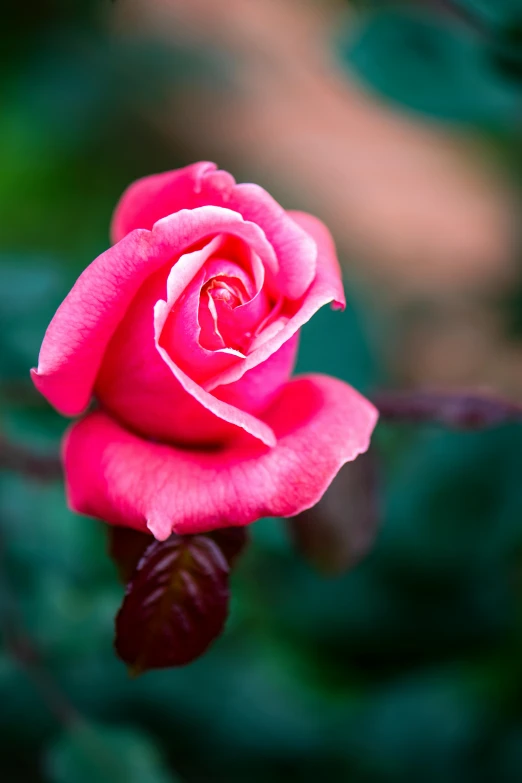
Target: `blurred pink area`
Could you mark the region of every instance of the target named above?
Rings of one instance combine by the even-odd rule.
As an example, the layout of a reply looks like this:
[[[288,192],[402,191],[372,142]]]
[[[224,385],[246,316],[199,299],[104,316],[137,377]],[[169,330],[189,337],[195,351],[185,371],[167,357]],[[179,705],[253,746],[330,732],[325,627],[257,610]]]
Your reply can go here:
[[[396,308],[412,301],[430,300],[435,317],[425,316],[404,334],[404,351],[396,358],[394,370],[402,383],[484,384],[495,369],[502,374],[502,385],[522,387],[521,373],[511,369],[511,349],[503,340],[498,320],[484,303],[461,307],[454,302],[485,299],[507,290],[515,278],[515,199],[506,180],[478,140],[410,116],[371,97],[334,60],[332,43],[336,30],[351,23],[346,2],[304,0],[127,0],[118,4],[111,24],[119,35],[151,35],[222,51],[233,61],[232,84],[218,91],[203,87],[175,97],[149,118],[162,136],[181,142],[193,158],[211,159],[269,188],[286,206],[306,209],[324,219],[334,234],[347,275],[363,284],[386,307]]]

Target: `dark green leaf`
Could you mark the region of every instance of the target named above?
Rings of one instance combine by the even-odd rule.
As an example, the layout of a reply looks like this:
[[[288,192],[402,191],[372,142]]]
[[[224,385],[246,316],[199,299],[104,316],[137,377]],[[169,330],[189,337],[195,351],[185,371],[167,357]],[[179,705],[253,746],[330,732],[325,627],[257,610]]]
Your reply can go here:
[[[491,55],[487,42],[459,23],[451,23],[444,18],[420,12],[404,10],[384,10],[366,17],[354,41],[347,47],[346,56],[351,66],[365,83],[381,95],[418,112],[437,118],[470,124],[497,125],[515,121],[519,114],[522,93],[518,87],[498,70]]]

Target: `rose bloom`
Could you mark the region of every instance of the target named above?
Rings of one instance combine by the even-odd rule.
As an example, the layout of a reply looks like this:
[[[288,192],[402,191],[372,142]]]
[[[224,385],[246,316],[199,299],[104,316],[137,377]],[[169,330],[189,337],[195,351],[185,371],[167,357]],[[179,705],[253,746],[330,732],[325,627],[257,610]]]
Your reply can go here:
[[[248,524],[264,516],[292,516],[317,503],[342,465],[366,450],[378,415],[374,407],[349,385],[328,376],[308,375],[289,380],[296,358],[299,328],[323,305],[346,306],[340,271],[330,233],[318,219],[304,213],[284,211],[262,188],[252,184],[236,184],[232,176],[203,161],[179,170],[145,178],[128,187],[115,212],[112,228],[113,246],[89,265],[60,306],[45,334],[37,368],[31,372],[36,387],[60,413],[71,417],[84,413],[93,399],[96,406],[69,429],[64,439],[63,455],[68,503],[74,511],[151,533],[162,541],[174,531],[182,534]]]

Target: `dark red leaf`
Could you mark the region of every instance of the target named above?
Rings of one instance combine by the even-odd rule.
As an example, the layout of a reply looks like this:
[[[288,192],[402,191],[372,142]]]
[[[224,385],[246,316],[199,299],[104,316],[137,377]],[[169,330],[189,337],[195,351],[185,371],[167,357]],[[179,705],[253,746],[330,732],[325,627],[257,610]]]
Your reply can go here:
[[[248,534],[245,527],[230,527],[216,530],[206,535],[211,537],[219,546],[231,569],[232,568],[248,542]]]
[[[375,452],[371,449],[367,453],[360,456],[353,462],[347,463],[340,471],[318,504],[312,508],[288,520],[288,527],[296,548],[321,572],[333,575],[341,573],[353,566],[367,553],[374,541],[377,532],[379,520],[379,509],[375,457]]]
[[[106,526],[108,537],[108,547],[109,553],[116,566],[121,581],[126,585],[132,577],[137,566],[147,547],[153,543],[154,539],[150,534],[146,534],[126,527]]]
[[[164,542],[154,541],[147,549],[129,585],[122,605],[116,619],[116,650],[121,659],[126,662],[135,674],[151,669],[184,665],[201,655],[222,630],[227,616],[229,595],[228,586],[229,566],[217,543],[208,536],[203,535],[179,537],[174,535]]]
[[[380,413],[380,419],[408,423],[434,423],[461,429],[480,429],[497,426],[505,423],[522,421],[522,406],[495,396],[476,393],[414,391],[410,392],[383,392],[375,396],[374,402]]]

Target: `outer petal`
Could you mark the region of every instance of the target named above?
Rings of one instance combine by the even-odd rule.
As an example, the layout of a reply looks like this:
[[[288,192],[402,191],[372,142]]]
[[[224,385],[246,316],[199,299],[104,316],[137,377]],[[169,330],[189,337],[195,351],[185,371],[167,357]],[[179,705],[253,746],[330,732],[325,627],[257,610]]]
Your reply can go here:
[[[257,338],[258,347],[253,350],[244,361],[224,371],[213,378],[204,386],[206,390],[211,391],[221,386],[233,383],[240,378],[242,374],[263,363],[300,329],[320,308],[329,303],[338,308],[344,308],[346,304],[341,273],[333,240],[327,227],[318,219],[308,214],[299,212],[289,212],[290,217],[303,228],[315,242],[318,250],[317,272],[316,277],[291,318],[285,318],[278,330],[276,322]]]
[[[258,418],[235,406],[221,400],[205,391],[200,385],[186,374],[172,359],[168,352],[162,346],[160,342],[161,333],[169,312],[168,304],[162,300],[156,304],[154,311],[155,341],[157,351],[176,379],[190,396],[218,418],[228,422],[244,430],[268,446],[274,446],[276,442],[275,435],[269,426]]]
[[[147,275],[166,260],[162,257],[151,260],[150,231],[138,230],[128,235],[121,243],[102,254],[84,271],[69,294],[59,307],[47,330],[40,350],[38,368],[31,370],[32,379],[37,389],[64,415],[75,415],[83,411],[89,402],[94,381],[106,346],[138,289]]]
[[[366,450],[378,415],[376,409],[353,389],[339,380],[323,376],[305,376],[290,382],[265,416],[266,423],[277,433],[278,445],[270,450],[246,436],[215,452],[184,450],[143,440],[123,428],[106,414],[93,413],[71,428],[64,442],[64,458],[68,499],[72,510],[100,518],[110,523],[150,531],[159,539],[165,539],[173,530],[179,533],[194,533],[226,526],[243,526],[265,516],[292,516],[314,505],[320,498],[342,465]]]
[[[215,163],[207,162],[199,162],[180,169],[144,177],[131,184],[124,192],[113,214],[111,229],[111,238],[115,244],[129,233],[137,228],[151,229],[158,220],[183,209],[191,209],[202,205],[199,197],[200,183],[203,177],[216,169]]]
[[[127,426],[149,438],[188,444],[207,444],[237,437],[240,430],[234,425],[216,416],[184,389],[156,349],[154,342],[153,307],[159,297],[150,296],[150,307],[141,299],[121,324],[107,350],[97,380],[95,392],[105,408]],[[294,366],[298,341],[294,337],[262,365],[245,374],[238,382],[216,390],[213,394],[220,400],[252,414],[266,409],[288,379]],[[126,333],[127,323],[134,331],[132,339]]]
[[[105,351],[96,382],[95,393],[104,407],[126,425],[146,436],[160,440],[191,444],[210,443],[238,436],[238,426],[271,446],[276,440],[270,428],[255,416],[267,408],[289,377],[294,365],[298,339],[290,339],[279,349],[268,355],[262,366],[258,365],[250,372],[240,372],[238,382],[208,393],[200,383],[201,377],[186,365],[188,347],[197,339],[189,316],[180,319],[188,331],[185,339],[179,334],[179,362],[174,351],[165,351],[165,345],[155,346],[153,308],[165,309],[164,298],[168,291],[168,278],[174,280],[177,264],[170,275],[164,268],[148,278],[131,304]],[[232,362],[237,363],[236,357],[222,353],[202,360],[202,368],[213,367],[216,375]],[[209,250],[208,246],[179,260],[179,266],[186,260],[195,268]],[[183,294],[184,300],[180,305],[179,314],[183,313],[190,297],[190,284]],[[254,224],[242,223],[245,229]],[[172,220],[168,218],[156,225]],[[158,336],[162,328],[158,323]]]
[[[206,392],[177,365],[163,348],[156,349],[154,329],[154,307],[165,306],[163,298],[167,290],[167,270],[161,269],[146,281],[128,309],[105,351],[96,380],[95,393],[102,406],[127,426],[150,438],[187,444],[210,443],[238,436],[238,426],[271,445],[275,442],[275,437],[269,427],[253,415],[265,408],[290,375],[296,346],[290,354],[286,348],[265,363],[265,372],[262,379],[252,379],[243,395],[213,395]],[[196,262],[205,256],[206,247],[184,258]]]
[[[288,215],[314,240],[317,248],[318,256],[316,280],[330,297],[330,301],[334,303],[337,307],[344,308],[346,303],[342,279],[341,269],[338,260],[334,241],[328,228],[320,219],[307,213],[298,211],[289,211]]]
[[[215,163],[201,162],[182,169],[143,178],[132,184],[124,193],[115,211],[112,228],[113,240],[118,241],[129,232],[137,228],[151,228],[158,219],[176,212],[182,208],[192,208],[204,205],[217,205],[239,212],[244,218],[260,226],[276,252],[280,267],[276,282],[276,289],[291,299],[299,299],[313,281],[316,271],[316,248],[307,231],[290,219],[288,213],[260,186],[247,183],[238,185],[229,173],[216,169]]]
[[[192,244],[220,233],[230,233],[243,239],[256,250],[266,264],[273,266],[277,264],[271,247],[261,231],[256,225],[244,221],[239,214],[223,208],[207,206],[191,210],[182,210],[156,224],[151,231],[141,229],[132,232],[92,262],[82,274],[56,313],[45,335],[39,358],[38,369],[32,371],[33,381],[40,392],[64,415],[76,415],[84,410],[89,402],[95,380],[107,346],[135,296],[146,279],[165,265],[172,262]]]
[[[238,407],[243,408],[248,404],[248,411],[259,413],[267,409],[280,393],[282,388],[288,381],[294,369],[298,348],[299,334],[295,334],[262,364],[250,370],[234,383],[215,389],[213,393],[216,397]]]

